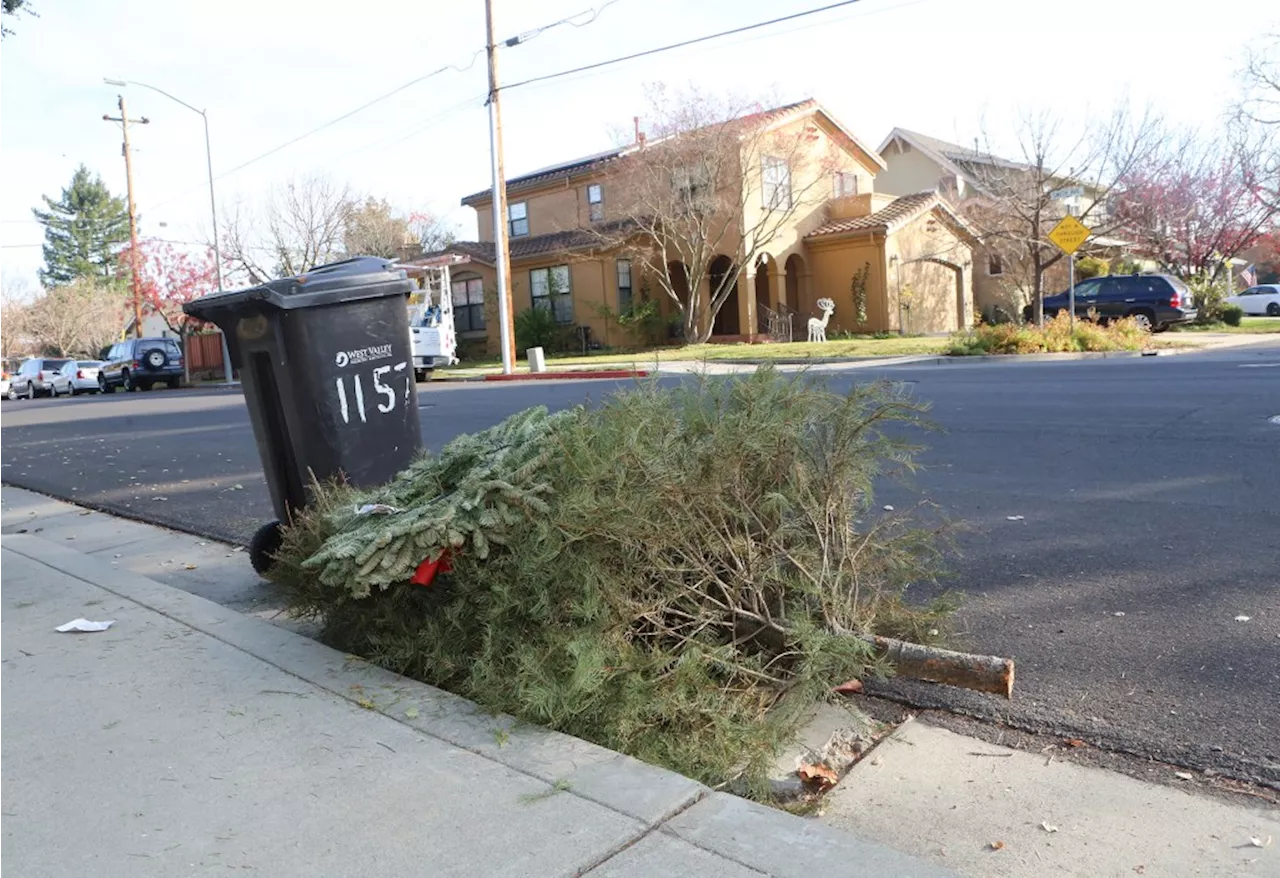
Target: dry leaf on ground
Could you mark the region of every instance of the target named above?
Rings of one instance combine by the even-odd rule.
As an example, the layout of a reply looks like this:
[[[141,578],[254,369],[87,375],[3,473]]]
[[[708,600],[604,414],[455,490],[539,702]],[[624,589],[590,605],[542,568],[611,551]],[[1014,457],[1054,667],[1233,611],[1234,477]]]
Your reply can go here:
[[[997,840],[989,843],[989,848],[994,851],[1002,850],[1005,846],[1005,843],[1001,840]]]
[[[1064,743],[1067,747],[1078,748],[1086,747],[1088,746],[1086,742],[1080,739],[1076,739],[1066,739]]]
[[[863,692],[863,685],[861,681],[857,679],[851,679],[835,687],[833,691],[840,694],[849,695]]]
[[[797,770],[797,774],[804,783],[816,786],[821,792],[833,787],[839,780],[837,773],[829,767],[820,763],[804,763]]]

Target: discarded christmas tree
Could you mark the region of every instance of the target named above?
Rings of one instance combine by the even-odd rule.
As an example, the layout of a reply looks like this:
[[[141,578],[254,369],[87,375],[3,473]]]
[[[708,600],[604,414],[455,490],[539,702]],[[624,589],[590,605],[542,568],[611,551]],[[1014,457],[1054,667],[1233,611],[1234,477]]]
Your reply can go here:
[[[530,409],[485,432],[459,437],[434,456],[423,457],[388,486],[369,492],[328,486],[289,532],[273,577],[285,587],[294,612],[323,618],[325,637],[333,645],[480,703],[717,784],[736,778],[759,790],[776,746],[791,733],[800,715],[841,681],[882,671],[871,645],[849,633],[873,633],[922,641],[947,612],[947,606],[912,607],[902,599],[906,585],[933,580],[940,534],[900,514],[884,515],[872,501],[875,483],[912,469],[914,448],[899,437],[918,421],[919,408],[887,385],[864,386],[843,396],[806,377],[786,377],[766,368],[749,377],[705,380],[667,390],[652,382],[614,395],[601,407],[552,414]],[[419,564],[448,551],[453,569],[426,587],[409,584]],[[399,510],[385,514],[356,514],[367,503]]]

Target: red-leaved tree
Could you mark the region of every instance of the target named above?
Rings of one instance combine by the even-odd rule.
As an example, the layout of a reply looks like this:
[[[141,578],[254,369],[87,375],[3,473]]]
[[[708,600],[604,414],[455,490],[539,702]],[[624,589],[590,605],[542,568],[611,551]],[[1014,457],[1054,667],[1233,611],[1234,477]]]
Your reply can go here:
[[[203,324],[184,314],[182,304],[216,291],[216,272],[212,255],[203,252],[194,255],[179,250],[169,243],[152,240],[142,240],[138,246],[141,257],[141,287],[144,313],[152,312],[161,315],[171,330],[182,335],[188,334]],[[131,252],[127,246],[120,255],[123,277],[130,277],[129,269]]]
[[[1193,132],[1171,140],[1132,170],[1110,205],[1114,215],[1123,223],[1123,234],[1167,271],[1183,276],[1198,275],[1218,278],[1230,259],[1253,245],[1274,220],[1280,206],[1260,197],[1252,180],[1252,171],[1264,157],[1239,148],[1226,148]]]

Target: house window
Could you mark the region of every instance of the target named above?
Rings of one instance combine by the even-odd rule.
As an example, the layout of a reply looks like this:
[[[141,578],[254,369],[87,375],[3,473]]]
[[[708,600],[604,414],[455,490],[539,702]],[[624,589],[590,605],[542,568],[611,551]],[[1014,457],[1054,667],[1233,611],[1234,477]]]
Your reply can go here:
[[[672,171],[672,185],[678,197],[685,201],[700,207],[699,202],[710,195],[711,187],[711,176],[709,168],[702,162],[692,167],[677,168]]]
[[[602,186],[599,184],[592,184],[587,187],[587,197],[589,209],[589,220],[593,222],[598,222],[604,220],[604,213],[602,191]]]
[[[858,195],[858,191],[859,187],[857,174],[848,172],[837,172],[834,177],[833,197],[837,198],[854,196]]]
[[[767,156],[762,159],[762,178],[763,206],[767,209],[791,208],[792,198],[789,164],[785,159]]]
[[[617,259],[616,264],[617,287],[618,297],[618,313],[623,314],[629,311],[632,305],[632,268],[630,259]]]
[[[451,292],[454,315],[455,330],[460,333],[485,330],[483,280],[478,278],[456,279],[451,284]]]
[[[530,270],[530,285],[533,308],[549,308],[553,313],[557,323],[566,324],[573,322],[573,307],[570,282],[570,273],[568,264],[546,268]]]
[[[526,201],[508,204],[508,211],[509,233],[510,237],[520,237],[529,235],[529,227]]]
[[[994,277],[1003,275],[1003,265],[1001,255],[994,253],[990,253],[988,259],[988,275]]]

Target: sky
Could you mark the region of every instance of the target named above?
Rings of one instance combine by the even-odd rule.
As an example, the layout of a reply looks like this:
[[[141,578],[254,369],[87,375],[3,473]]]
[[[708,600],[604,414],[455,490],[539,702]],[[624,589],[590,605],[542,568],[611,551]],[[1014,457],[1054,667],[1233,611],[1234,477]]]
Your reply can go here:
[[[131,117],[147,116],[151,124],[131,128],[140,234],[199,251],[212,230],[202,120],[196,113],[143,86],[107,86],[104,77],[150,84],[208,112],[219,215],[259,210],[273,186],[318,174],[359,194],[386,199],[401,212],[427,211],[454,225],[462,238],[476,237],[475,214],[458,199],[490,184],[483,0],[311,0],[307,4],[260,0],[95,2],[91,0],[30,0],[37,15],[6,21],[15,32],[0,44],[0,264],[6,287],[36,288],[43,232],[30,213],[44,194],[56,198],[82,162],[122,196],[126,187],[119,126],[102,120],[124,95]],[[1280,14],[1269,0],[1218,0],[1210,7],[1190,0],[865,0],[763,29],[504,92],[501,99],[507,176],[610,148],[633,131],[633,117],[645,113],[645,84],[660,83],[788,102],[812,97],[873,148],[895,125],[967,144],[979,135],[1014,149],[1013,124],[1021,112],[1050,109],[1072,125],[1108,112],[1118,99],[1155,110],[1171,123],[1214,129],[1239,89],[1235,77],[1249,41],[1280,27]],[[507,84],[822,6],[828,0],[492,0],[500,40],[576,16],[499,53],[499,81]],[[258,161],[256,157],[440,67],[450,68]]]

